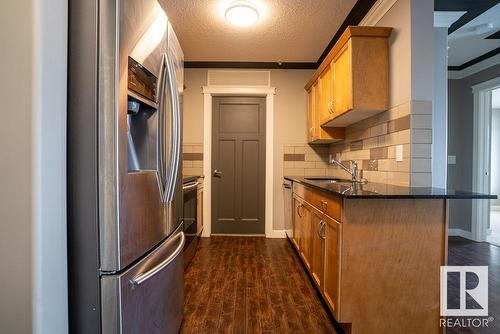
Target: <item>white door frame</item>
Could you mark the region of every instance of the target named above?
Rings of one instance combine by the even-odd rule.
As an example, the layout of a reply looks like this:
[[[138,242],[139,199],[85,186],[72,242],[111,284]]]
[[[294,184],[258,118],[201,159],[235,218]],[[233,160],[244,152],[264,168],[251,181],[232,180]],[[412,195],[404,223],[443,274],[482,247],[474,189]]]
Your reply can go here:
[[[265,195],[265,237],[277,237],[272,228],[273,218],[273,194],[274,174],[273,170],[274,140],[274,96],[276,91],[275,87],[259,86],[226,86],[218,85],[216,86],[203,86],[204,104],[204,136],[203,150],[204,154],[203,165],[204,180],[203,203],[203,214],[204,228],[202,236],[207,237],[211,236],[211,216],[212,170],[212,96],[247,96],[266,97],[266,142]]]
[[[492,114],[491,97],[491,91],[500,86],[500,78],[496,78],[476,85],[472,87],[474,99],[473,124],[473,191],[481,193],[490,193],[490,174],[491,118]],[[472,235],[475,241],[485,241],[487,234],[487,224],[490,218],[489,216],[490,212],[489,201],[485,200],[473,200],[472,205]]]

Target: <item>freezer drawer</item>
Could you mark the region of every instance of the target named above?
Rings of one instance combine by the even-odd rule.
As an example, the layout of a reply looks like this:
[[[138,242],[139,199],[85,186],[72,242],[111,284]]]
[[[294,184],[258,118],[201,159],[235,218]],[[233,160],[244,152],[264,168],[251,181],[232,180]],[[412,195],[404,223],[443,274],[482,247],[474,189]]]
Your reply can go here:
[[[181,225],[172,236],[161,244],[142,260],[121,274],[115,275],[104,275],[101,279],[102,303],[102,333],[143,333],[160,334],[178,333],[183,317],[183,274],[184,266],[182,252],[185,240]]]

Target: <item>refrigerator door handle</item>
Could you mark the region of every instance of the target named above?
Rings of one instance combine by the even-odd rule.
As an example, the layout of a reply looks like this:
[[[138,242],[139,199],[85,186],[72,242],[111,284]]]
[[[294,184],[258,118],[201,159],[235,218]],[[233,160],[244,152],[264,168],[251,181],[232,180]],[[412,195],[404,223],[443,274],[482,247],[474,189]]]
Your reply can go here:
[[[179,244],[172,254],[163,261],[156,266],[146,272],[138,274],[130,281],[133,286],[139,285],[155,275],[172,262],[180,253],[183,250],[185,242],[185,236],[183,232],[178,233],[171,241],[172,242],[180,238]]]
[[[165,88],[167,77],[167,58],[165,53],[162,58],[158,88],[159,93],[159,99],[158,108],[159,112],[158,123],[158,147],[157,145],[158,153],[158,180],[160,192],[161,201],[165,202],[165,173],[164,141],[163,136],[164,132],[164,128],[165,96]]]
[[[172,201],[174,194],[176,181],[179,168],[180,156],[180,136],[182,131],[180,121],[180,105],[179,96],[177,90],[177,83],[174,65],[170,57],[166,56],[167,70],[170,89],[172,111],[172,127],[171,131],[172,137],[171,163],[170,170],[168,177],[166,193],[166,201]]]

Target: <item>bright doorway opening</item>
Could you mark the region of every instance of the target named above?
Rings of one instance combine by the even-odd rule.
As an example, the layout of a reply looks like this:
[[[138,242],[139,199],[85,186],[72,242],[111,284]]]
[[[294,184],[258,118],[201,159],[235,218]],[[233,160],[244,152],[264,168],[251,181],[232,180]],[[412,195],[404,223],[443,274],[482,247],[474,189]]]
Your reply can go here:
[[[491,91],[491,129],[490,178],[490,185],[491,193],[496,195],[500,194],[500,87]],[[500,199],[490,200],[490,220],[487,232],[487,241],[500,246]]]

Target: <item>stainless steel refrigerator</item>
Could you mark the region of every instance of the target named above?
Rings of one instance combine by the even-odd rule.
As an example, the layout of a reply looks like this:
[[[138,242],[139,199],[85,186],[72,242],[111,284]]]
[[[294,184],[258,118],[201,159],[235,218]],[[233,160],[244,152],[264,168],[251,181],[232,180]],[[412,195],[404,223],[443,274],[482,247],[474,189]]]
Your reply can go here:
[[[183,317],[183,259],[182,252],[185,240],[182,230],[182,177],[181,154],[183,70],[183,54],[173,29],[160,3],[155,0],[69,0],[68,170],[68,248],[70,333],[177,333]]]

